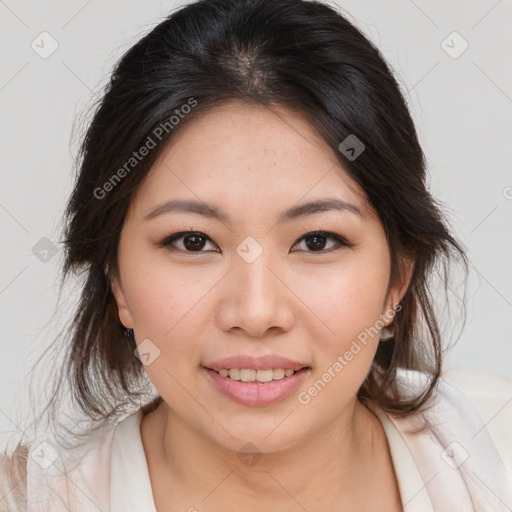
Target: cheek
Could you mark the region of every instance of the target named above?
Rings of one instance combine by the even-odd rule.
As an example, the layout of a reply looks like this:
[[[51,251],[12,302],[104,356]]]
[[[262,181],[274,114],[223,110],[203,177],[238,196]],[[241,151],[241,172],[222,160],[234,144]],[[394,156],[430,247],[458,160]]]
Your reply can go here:
[[[312,317],[311,310],[325,328],[326,338],[316,338],[320,340],[325,339],[327,352],[337,351],[341,350],[362,332],[374,325],[379,319],[386,296],[389,270],[385,260],[380,262],[367,258],[360,260],[355,255],[351,261],[346,261],[344,266],[340,266],[336,269],[330,268],[313,269],[303,274],[300,280],[301,294],[306,305],[310,310],[308,317]]]
[[[322,327],[315,333],[311,332],[314,345],[314,372],[307,384],[298,394],[297,401],[312,415],[326,416],[326,406],[330,411],[327,415],[336,415],[357,393],[369,371],[380,339],[380,316],[387,286],[387,273],[377,271],[372,273],[344,272],[336,273],[337,277],[326,281],[316,288],[316,292],[309,295],[311,310],[320,312]]]
[[[130,306],[134,322],[137,344],[146,343],[153,355],[150,364],[145,365],[145,370],[156,389],[162,394],[168,392],[171,396],[166,398],[167,402],[176,405],[186,399],[186,394],[180,393],[182,383],[187,382],[191,377],[191,369],[197,364],[198,368],[201,355],[199,344],[190,342],[198,339],[203,329],[202,323],[208,316],[204,310],[204,303],[200,299],[205,295],[204,282],[200,283],[197,278],[182,271],[167,272],[155,265],[139,265],[136,273],[134,268],[127,287],[130,298]],[[152,341],[148,346],[146,339]]]
[[[123,273],[123,281],[128,299],[130,311],[140,336],[164,342],[177,331],[181,331],[196,323],[202,306],[201,301],[207,291],[213,287],[215,283],[213,276],[204,275],[191,265],[173,266],[166,258],[164,252],[152,253],[141,249],[132,253],[124,262]]]

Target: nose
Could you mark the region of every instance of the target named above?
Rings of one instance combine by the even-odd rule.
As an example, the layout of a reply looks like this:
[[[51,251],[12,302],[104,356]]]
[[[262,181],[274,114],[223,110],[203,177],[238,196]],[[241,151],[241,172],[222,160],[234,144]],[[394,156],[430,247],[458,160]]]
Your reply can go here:
[[[248,337],[259,338],[267,337],[270,333],[277,334],[288,330],[293,326],[294,316],[292,308],[293,294],[287,286],[283,272],[264,251],[256,260],[249,263],[239,256],[235,258],[234,267],[229,274],[229,279],[223,292],[224,298],[219,307],[218,320],[222,329],[226,331],[239,331]]]

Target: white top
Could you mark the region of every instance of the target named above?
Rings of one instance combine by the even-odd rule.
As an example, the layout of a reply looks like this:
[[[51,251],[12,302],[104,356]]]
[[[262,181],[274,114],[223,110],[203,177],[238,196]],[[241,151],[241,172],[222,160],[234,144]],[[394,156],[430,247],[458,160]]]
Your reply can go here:
[[[156,512],[152,492],[148,468],[141,437],[140,428],[143,412],[139,409],[136,413],[123,420],[116,429],[112,444],[110,512]]]
[[[110,512],[156,512],[146,460],[140,434],[140,426],[143,415],[141,409],[121,422],[114,435],[112,448]],[[434,510],[414,460],[399,432],[385,414],[381,418],[387,436],[404,506],[403,512],[430,512]]]
[[[490,376],[482,380],[482,373],[476,381],[481,386],[475,391],[475,375],[457,374],[457,380],[466,391],[466,395],[448,382],[451,374],[447,374],[436,390],[435,404],[424,413],[399,419],[386,413],[374,406],[369,407],[380,419],[386,434],[405,512],[501,512],[512,511],[512,383]],[[140,432],[142,413],[140,409],[114,426],[111,425],[91,436],[84,448],[76,450],[81,463],[73,468],[69,461],[79,460],[70,451],[65,451],[67,478],[57,474],[62,467],[61,457],[44,470],[35,460],[52,461],[51,446],[33,444],[27,466],[28,512],[67,512],[73,510],[84,512],[155,512],[151,484]],[[400,371],[399,380],[402,390],[413,392],[424,380],[420,372]],[[427,421],[427,428],[417,434],[413,432],[423,421]]]

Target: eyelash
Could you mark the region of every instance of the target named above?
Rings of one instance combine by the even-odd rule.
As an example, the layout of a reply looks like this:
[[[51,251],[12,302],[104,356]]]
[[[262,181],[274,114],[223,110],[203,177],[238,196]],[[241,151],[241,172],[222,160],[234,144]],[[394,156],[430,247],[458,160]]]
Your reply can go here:
[[[318,251],[310,251],[306,250],[303,252],[308,252],[314,254],[322,254],[329,253],[341,247],[345,247],[350,248],[354,246],[352,244],[342,237],[330,232],[318,230],[307,233],[297,240],[294,244],[294,246],[308,238],[319,237],[330,239],[334,239],[340,247],[336,248],[323,249]],[[171,246],[172,243],[184,238],[186,236],[197,236],[213,242],[208,236],[201,232],[192,230],[188,231],[183,231],[167,236],[156,245],[163,247],[172,252],[183,252],[191,254],[199,254],[208,251],[190,251],[176,248]]]

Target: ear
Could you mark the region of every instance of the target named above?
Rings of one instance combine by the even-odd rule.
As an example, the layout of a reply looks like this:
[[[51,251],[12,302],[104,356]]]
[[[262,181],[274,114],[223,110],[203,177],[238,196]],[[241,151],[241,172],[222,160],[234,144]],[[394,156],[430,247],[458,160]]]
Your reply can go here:
[[[111,277],[110,282],[113,295],[117,304],[120,322],[127,328],[133,328],[134,324],[128,304],[125,293],[122,287],[121,283],[119,279],[115,277]]]
[[[385,326],[389,325],[392,321],[397,310],[397,307],[408,289],[414,270],[414,260],[411,258],[403,258],[401,262],[401,270],[400,274],[395,281],[390,283],[384,306],[384,310]]]

